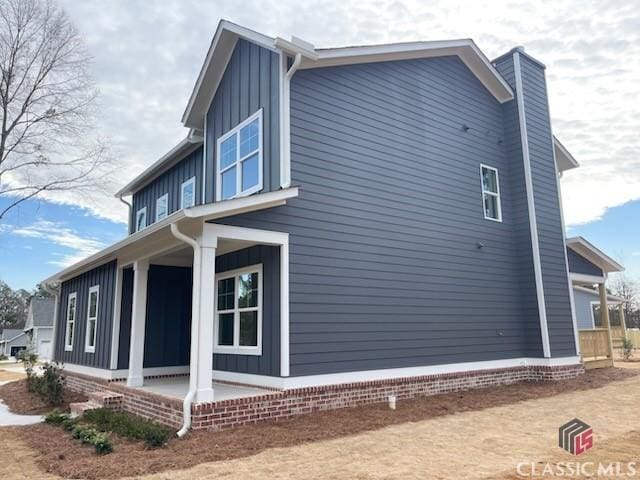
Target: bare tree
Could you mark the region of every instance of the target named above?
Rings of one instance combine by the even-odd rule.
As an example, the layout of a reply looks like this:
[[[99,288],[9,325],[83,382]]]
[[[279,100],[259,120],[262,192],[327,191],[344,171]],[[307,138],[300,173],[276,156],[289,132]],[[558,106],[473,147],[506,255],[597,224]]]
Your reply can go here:
[[[0,210],[0,220],[13,208],[25,201],[47,192],[84,188],[93,192],[107,173],[103,170],[107,163],[104,146],[100,142],[86,140],[93,137],[87,134],[92,128],[93,113],[92,106],[97,95],[89,72],[90,60],[81,37],[65,12],[50,0],[0,0],[0,198],[9,199]]]
[[[610,288],[613,294],[623,299],[623,306],[627,322],[627,326],[640,326],[640,313],[639,311],[640,291],[637,283],[627,275],[623,273],[619,273],[611,280]]]

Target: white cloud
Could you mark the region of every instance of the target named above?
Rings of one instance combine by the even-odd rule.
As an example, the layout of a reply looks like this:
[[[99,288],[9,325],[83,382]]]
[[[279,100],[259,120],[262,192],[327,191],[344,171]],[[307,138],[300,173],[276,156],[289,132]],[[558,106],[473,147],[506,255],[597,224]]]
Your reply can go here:
[[[51,253],[52,259],[46,263],[63,268],[71,265],[97,252],[107,245],[97,239],[78,234],[77,232],[62,223],[40,219],[28,226],[10,229],[11,234],[22,237],[41,240],[56,246],[61,247],[67,251]]]
[[[223,17],[269,35],[298,36],[322,47],[400,41],[473,38],[491,59],[516,45],[524,45],[528,52],[546,64],[554,132],[583,166],[567,174],[563,182],[567,225],[583,224],[601,218],[607,209],[640,198],[640,149],[637,132],[640,121],[640,104],[637,100],[640,66],[640,10],[633,0],[589,3],[578,0],[527,2],[518,1],[380,0],[368,3],[361,0],[307,1],[279,0],[251,1],[219,0],[215,2],[168,0],[159,3],[140,0],[112,0],[107,8],[98,0],[80,2],[65,0],[61,1],[87,39],[89,49],[95,57],[94,74],[103,95],[99,114],[101,135],[111,138],[121,160],[128,166],[113,174],[113,184],[121,186],[169,149],[187,132],[180,124],[180,118],[219,19]],[[85,207],[94,215],[121,222],[125,221],[126,207],[105,193],[88,203],[85,196],[74,191],[47,195],[47,200]]]

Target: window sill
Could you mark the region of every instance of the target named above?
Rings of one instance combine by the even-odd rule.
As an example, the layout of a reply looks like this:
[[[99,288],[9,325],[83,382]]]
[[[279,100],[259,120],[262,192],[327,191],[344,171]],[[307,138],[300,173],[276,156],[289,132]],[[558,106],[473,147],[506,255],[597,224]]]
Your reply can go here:
[[[217,198],[216,202],[222,202],[249,196],[260,192],[264,189],[262,185],[258,185],[258,186],[251,189],[245,192],[240,193],[228,198],[223,199],[221,198]]]
[[[73,351],[73,347],[65,346],[64,351],[70,352]]]
[[[261,347],[232,347],[218,346],[214,346],[213,353],[216,354],[246,355],[255,356],[261,356],[262,352]]]

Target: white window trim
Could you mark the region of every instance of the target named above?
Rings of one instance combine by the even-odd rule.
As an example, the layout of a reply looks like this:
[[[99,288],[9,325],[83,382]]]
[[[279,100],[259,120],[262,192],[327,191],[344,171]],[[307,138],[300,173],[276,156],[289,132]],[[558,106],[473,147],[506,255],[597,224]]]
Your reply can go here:
[[[145,206],[137,211],[136,214],[136,224],[135,222],[136,231],[140,231],[145,229],[148,225],[147,212],[147,207]],[[144,225],[142,228],[138,228],[139,226],[139,218],[142,213],[144,216]]]
[[[196,177],[194,176],[181,184],[181,188],[180,207],[181,209],[190,208],[196,205],[196,192],[195,183]],[[193,185],[193,204],[185,207],[184,196],[184,192],[185,188],[190,185]]]
[[[258,162],[258,184],[245,191],[241,191],[242,180],[241,171],[242,162],[255,154],[254,152],[243,157],[238,157],[236,162],[224,168],[224,172],[236,165],[236,194],[223,200],[228,200],[253,194],[263,189],[263,110],[261,107],[258,111],[217,139],[216,144],[216,201],[222,201],[222,174],[220,162],[221,161],[220,152],[222,143],[231,136],[237,133],[236,149],[237,155],[240,156],[240,137],[239,133],[241,129],[258,118],[259,123]]]
[[[165,218],[169,215],[169,195],[170,194],[166,193],[165,194],[161,196],[156,199],[156,222]],[[162,201],[166,202],[165,203],[165,214],[163,217],[159,217],[159,213],[158,204]]]
[[[89,290],[88,294],[87,309],[87,313],[85,339],[85,353],[95,353],[96,344],[97,338],[98,316],[99,312],[99,303],[100,295],[99,291],[100,287],[99,285],[93,285]],[[96,312],[95,317],[90,317],[90,303],[91,294],[95,292],[96,294]],[[93,339],[93,346],[89,346],[89,323],[91,319],[95,320],[95,323]]]
[[[65,321],[65,351],[73,351],[73,343],[76,331],[77,309],[77,292],[73,292],[68,295],[66,314]],[[71,303],[72,298],[74,300],[74,304],[75,308],[73,321],[70,321],[69,318]],[[73,329],[70,337],[69,332],[69,325],[73,322]]]
[[[214,334],[214,345],[213,352],[223,354],[253,355],[258,356],[262,355],[262,324],[263,278],[263,268],[262,264],[253,265],[219,273],[215,277],[215,290],[214,295],[216,308],[215,311]],[[240,311],[244,311],[251,310],[255,307],[244,309],[240,309],[237,304],[238,290],[239,283],[237,277],[246,273],[258,273],[257,332],[257,346],[239,346],[239,335]],[[234,346],[224,346],[218,345],[219,328],[218,311],[218,303],[217,286],[219,281],[233,277],[237,279],[234,282]],[[226,313],[231,313],[231,310],[225,310]]]
[[[489,166],[485,164],[480,164],[480,175],[482,198],[482,206],[483,214],[485,219],[497,222],[502,222],[501,197],[500,190],[499,173],[497,168]],[[483,169],[489,170],[494,172],[496,177],[496,182],[497,192],[492,192],[484,189],[483,174]],[[487,216],[486,212],[484,199],[485,195],[489,195],[497,198],[497,208],[498,218]]]

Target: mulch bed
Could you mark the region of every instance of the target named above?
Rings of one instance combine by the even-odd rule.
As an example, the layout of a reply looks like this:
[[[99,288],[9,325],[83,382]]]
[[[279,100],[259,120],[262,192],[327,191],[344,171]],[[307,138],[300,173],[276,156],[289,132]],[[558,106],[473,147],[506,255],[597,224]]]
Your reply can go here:
[[[24,415],[36,415],[48,413],[54,409],[34,394],[27,391],[26,379],[5,384],[0,386],[0,397],[8,407],[11,412]],[[62,411],[68,411],[69,403],[79,402],[83,402],[87,401],[87,397],[81,394],[75,393],[66,389],[63,403],[57,408]]]
[[[578,378],[566,381],[537,383],[529,382],[506,386],[399,401],[397,411],[391,411],[384,404],[313,413],[282,421],[249,426],[218,432],[193,432],[183,439],[172,439],[165,448],[147,450],[141,442],[134,442],[112,435],[113,453],[103,456],[96,455],[91,447],[83,446],[59,427],[43,424],[17,428],[21,438],[38,454],[37,463],[46,471],[67,478],[105,479],[139,475],[186,468],[202,463],[250,456],[269,448],[286,447],[355,434],[396,424],[419,421],[450,414],[493,407],[533,399],[602,387],[612,382],[624,380],[640,374],[640,370],[610,368],[590,371]]]

